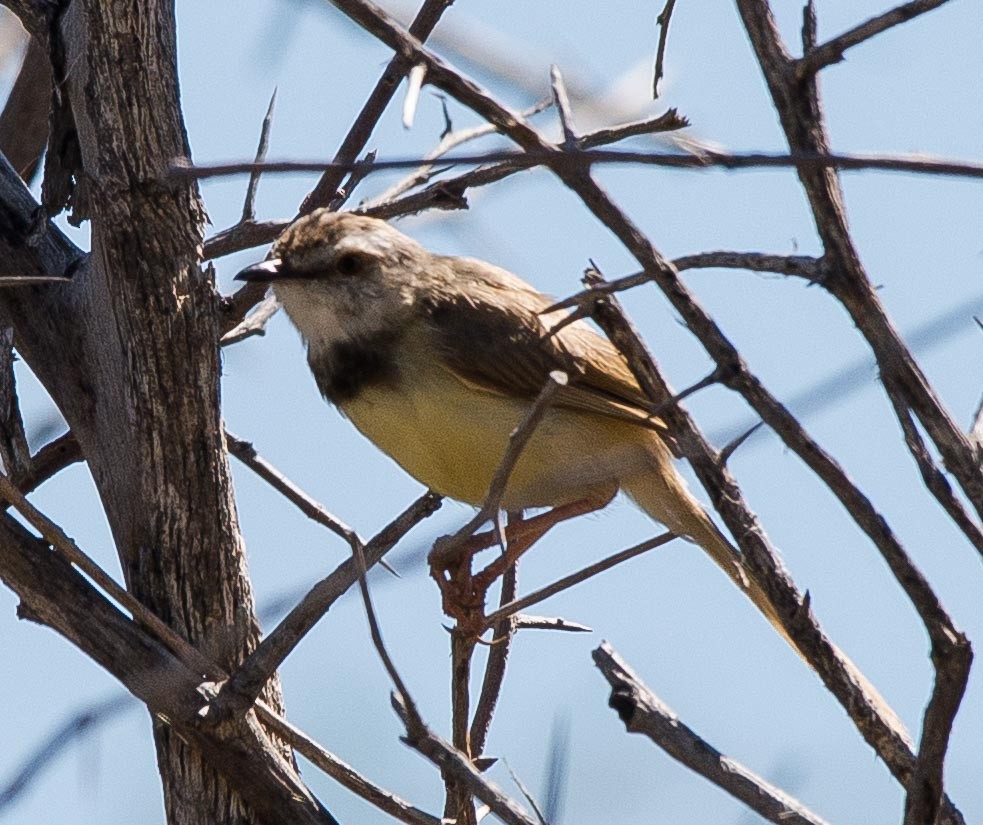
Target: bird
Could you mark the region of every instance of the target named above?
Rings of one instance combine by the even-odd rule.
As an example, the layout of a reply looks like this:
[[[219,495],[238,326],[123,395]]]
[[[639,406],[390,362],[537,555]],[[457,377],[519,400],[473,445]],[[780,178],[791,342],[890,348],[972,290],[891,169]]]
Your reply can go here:
[[[322,208],[296,220],[277,239],[267,259],[241,270],[237,280],[267,283],[306,344],[308,362],[318,389],[358,430],[412,476],[438,494],[481,507],[515,430],[550,376],[559,370],[567,376],[515,463],[500,503],[504,511],[573,507],[583,511],[604,507],[620,491],[672,533],[698,544],[759,609],[784,638],[789,638],[777,613],[762,589],[748,576],[741,556],[686,486],[665,440],[666,430],[618,349],[582,319],[568,324],[568,311],[552,309],[555,301],[509,271],[475,258],[437,255],[381,219]]]

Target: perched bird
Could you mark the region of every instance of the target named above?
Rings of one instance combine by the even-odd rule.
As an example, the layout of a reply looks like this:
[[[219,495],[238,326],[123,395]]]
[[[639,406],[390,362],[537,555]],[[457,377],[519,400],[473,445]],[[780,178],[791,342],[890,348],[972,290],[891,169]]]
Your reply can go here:
[[[319,389],[361,432],[416,479],[438,493],[474,505],[482,505],[514,431],[553,370],[569,375],[521,454],[501,501],[505,510],[577,504],[602,507],[620,490],[668,529],[699,544],[785,636],[770,603],[744,573],[739,555],[686,487],[660,434],[665,425],[648,411],[650,404],[617,349],[583,322],[572,323],[551,335],[551,327],[566,316],[566,311],[543,312],[554,302],[517,276],[481,260],[435,255],[380,219],[319,210],[294,222],[277,241],[269,259],[241,271],[238,280],[267,282],[307,344],[309,365]]]

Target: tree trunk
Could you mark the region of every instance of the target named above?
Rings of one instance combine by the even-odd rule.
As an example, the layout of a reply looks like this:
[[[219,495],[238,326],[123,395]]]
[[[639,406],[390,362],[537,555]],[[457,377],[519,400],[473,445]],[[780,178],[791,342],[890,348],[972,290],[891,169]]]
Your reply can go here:
[[[56,45],[55,75],[63,96],[48,160],[59,166],[76,216],[90,219],[93,243],[88,265],[77,268],[72,283],[6,291],[0,298],[14,327],[18,349],[64,413],[88,461],[116,542],[128,588],[222,668],[231,670],[256,645],[258,634],[221,427],[217,303],[211,275],[200,268],[204,212],[195,183],[165,179],[169,162],[189,153],[178,97],[173,6],[162,0],[138,2],[75,0],[59,22],[62,43]],[[161,722],[155,720],[155,737],[169,823],[240,823],[254,819],[217,773]],[[278,710],[281,702],[278,682],[263,697]]]

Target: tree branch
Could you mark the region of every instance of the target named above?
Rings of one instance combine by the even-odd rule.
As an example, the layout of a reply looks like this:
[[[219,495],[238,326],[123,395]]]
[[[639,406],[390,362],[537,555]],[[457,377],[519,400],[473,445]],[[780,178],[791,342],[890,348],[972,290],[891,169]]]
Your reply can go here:
[[[915,17],[937,8],[949,0],[912,0],[869,20],[828,41],[809,50],[793,64],[796,80],[802,82],[826,67],[842,60],[846,50],[867,40],[893,27],[909,21]]]
[[[780,825],[826,825],[825,821],[810,811],[801,803],[714,748],[680,720],[639,678],[608,644],[604,643],[592,653],[594,662],[612,687],[609,706],[617,712],[628,732],[644,734],[673,758],[742,802],[767,821]]]
[[[215,720],[220,721],[230,715],[240,716],[250,708],[264,685],[300,641],[328,611],[335,602],[358,581],[358,566],[354,558],[348,558],[324,579],[317,583],[272,632],[263,639],[222,688],[214,704]],[[427,493],[415,502],[371,540],[364,548],[365,565],[370,568],[375,564],[414,526],[439,508],[441,501],[435,494]],[[361,546],[355,537],[353,552]]]
[[[130,619],[126,618],[60,557],[24,531],[12,518],[0,517],[0,577],[21,599],[21,615],[55,630],[112,674],[185,740],[193,744],[266,821],[286,821],[316,825],[337,825],[336,821],[320,806],[286,759],[271,744],[254,719],[210,731],[199,729],[196,716],[207,700],[200,692],[201,677]]]

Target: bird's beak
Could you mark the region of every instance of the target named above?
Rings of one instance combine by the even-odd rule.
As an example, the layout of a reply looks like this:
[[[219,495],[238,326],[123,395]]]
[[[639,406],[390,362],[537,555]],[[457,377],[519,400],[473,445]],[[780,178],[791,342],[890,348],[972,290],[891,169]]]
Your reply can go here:
[[[283,275],[283,263],[281,259],[277,258],[273,258],[257,263],[251,265],[243,269],[235,276],[235,280],[249,282],[269,282],[275,280]]]

